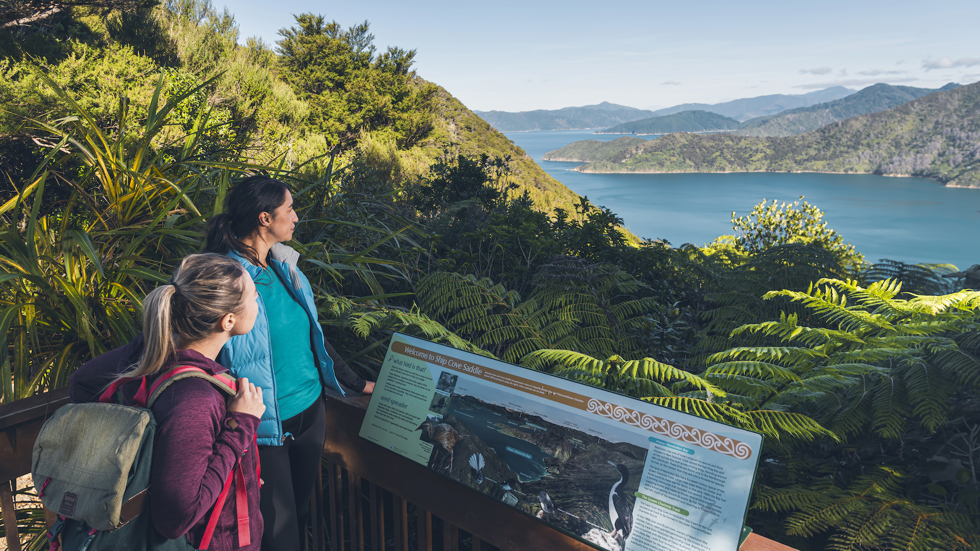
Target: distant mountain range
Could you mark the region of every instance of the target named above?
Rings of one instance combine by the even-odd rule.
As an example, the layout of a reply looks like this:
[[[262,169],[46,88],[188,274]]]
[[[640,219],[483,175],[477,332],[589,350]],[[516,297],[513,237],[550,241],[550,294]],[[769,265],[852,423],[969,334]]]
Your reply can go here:
[[[676,133],[640,143],[638,138],[609,142],[610,146],[598,147],[589,140],[574,143],[545,155],[546,160],[581,160],[589,163],[575,169],[585,172],[736,172],[759,171],[790,172],[800,171],[866,173],[916,176],[935,179],[952,186],[980,188],[980,82],[930,94],[885,111],[846,119],[798,135],[785,137],[755,137],[735,135],[731,133],[699,134]]]
[[[884,84],[875,84],[843,98],[831,102],[784,111],[776,115],[756,118],[745,122],[735,133],[740,135],[777,137],[794,135],[816,129],[831,123],[861,115],[884,111],[935,92],[956,88],[960,84],[950,83],[939,89],[917,88]]]
[[[742,125],[738,120],[715,113],[701,110],[693,110],[623,123],[595,133],[600,134],[640,134],[644,135],[659,134],[666,134],[676,132],[706,132],[729,131],[739,129]]]
[[[498,131],[528,131],[589,129],[604,128],[624,122],[647,118],[654,116],[653,112],[615,104],[604,102],[600,104],[580,107],[568,107],[556,110],[540,110],[521,112],[483,111],[473,111]]]
[[[842,98],[854,93],[852,89],[838,86],[799,95],[791,95],[779,94],[740,99],[712,105],[697,103],[684,104],[652,112],[654,116],[664,116],[684,111],[699,110],[712,112],[744,122],[754,118],[771,115],[791,109],[815,105]]]
[[[777,114],[751,119],[742,123],[734,119],[717,114],[698,110],[681,112],[623,123],[595,133],[599,134],[618,134],[659,135],[676,132],[697,132],[730,131],[740,135],[773,137],[795,135],[856,116],[883,111],[935,92],[956,88],[959,84],[951,83],[939,89],[929,89],[877,84],[840,99],[807,107],[788,110]]]
[[[799,95],[786,95],[780,94],[741,99],[712,105],[706,104],[685,104],[655,111],[643,110],[607,102],[579,107],[568,107],[556,110],[541,110],[518,112],[490,111],[473,111],[499,131],[523,131],[593,129],[606,128],[623,123],[648,118],[668,115],[684,111],[700,110],[715,113],[741,121],[774,114],[785,110],[819,104],[841,98],[855,92],[840,86],[826,89]]]

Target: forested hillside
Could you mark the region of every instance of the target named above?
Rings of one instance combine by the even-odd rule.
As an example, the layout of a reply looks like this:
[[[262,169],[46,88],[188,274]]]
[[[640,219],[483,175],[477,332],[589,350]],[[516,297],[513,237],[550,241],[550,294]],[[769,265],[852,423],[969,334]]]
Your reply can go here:
[[[758,138],[721,134],[673,134],[639,144],[625,144],[616,151],[606,150],[606,157],[578,168],[585,172],[718,172],[741,171],[802,171],[870,173],[889,175],[909,175],[935,179],[952,186],[980,187],[980,82],[917,99],[887,111],[853,118],[796,136],[776,138]]]
[[[738,120],[707,111],[693,110],[674,114],[638,120],[621,124],[596,132],[600,134],[623,134],[656,135],[677,132],[704,132],[727,131],[740,128],[741,124]]]
[[[775,115],[745,121],[735,134],[762,137],[774,137],[794,135],[819,128],[825,125],[857,116],[884,111],[896,107],[914,99],[939,91],[943,91],[955,88],[957,84],[951,83],[939,89],[927,89],[904,86],[897,86],[879,83],[841,99],[808,107],[789,110]]]
[[[605,142],[597,140],[584,140],[573,143],[558,150],[549,152],[544,155],[544,160],[551,161],[582,162],[593,162],[609,158],[625,150],[642,147],[648,140],[642,138],[622,137],[615,140]]]
[[[436,159],[432,154],[450,150],[468,157],[478,157],[482,155],[508,159],[508,177],[518,184],[518,190],[527,191],[537,207],[549,213],[558,206],[572,213],[579,196],[549,175],[520,148],[440,87],[433,101],[436,115],[435,128],[431,136],[420,144],[433,163]]]
[[[367,23],[348,28],[310,14],[299,15],[275,47],[250,40],[242,47],[232,13],[216,11],[208,4],[171,0],[160,10],[135,0],[140,8],[121,14],[65,10],[42,24],[43,33],[21,30],[25,40],[19,41],[11,32],[0,36],[0,98],[6,109],[0,112],[0,161],[5,171],[28,174],[42,152],[33,145],[38,131],[27,119],[42,119],[65,111],[69,104],[44,81],[49,78],[105,125],[118,114],[119,94],[124,92],[134,121],[146,112],[159,74],[163,77],[165,98],[199,87],[182,104],[178,115],[183,129],[192,129],[196,117],[207,111],[209,128],[199,147],[205,150],[231,152],[254,163],[277,163],[310,174],[324,169],[332,157],[345,164],[355,160],[377,163],[401,187],[427,176],[430,166],[449,155],[487,156],[509,160],[502,182],[527,190],[539,208],[549,211],[558,205],[573,213],[578,196],[545,173],[519,148],[436,85],[426,81],[413,70],[414,51],[393,47],[378,53]]]

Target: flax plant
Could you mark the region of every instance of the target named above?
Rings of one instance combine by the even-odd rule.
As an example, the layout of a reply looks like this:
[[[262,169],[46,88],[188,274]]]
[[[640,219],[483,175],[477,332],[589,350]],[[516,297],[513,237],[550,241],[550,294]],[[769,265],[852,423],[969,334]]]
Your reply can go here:
[[[45,172],[37,179],[30,209],[26,201],[12,211],[23,222],[21,230],[10,223],[0,234],[0,264],[4,273],[0,275],[0,383],[0,401],[7,402],[66,385],[68,375],[85,360],[127,342],[139,331],[138,312],[142,297],[158,282],[164,280],[168,265],[198,247],[193,225],[199,224],[199,217],[176,217],[171,215],[182,195],[161,206],[153,219],[141,224],[108,230],[73,226],[85,214],[74,200],[57,215],[39,216],[39,208],[43,201],[45,184],[51,176]]]
[[[85,360],[127,342],[138,333],[141,299],[181,257],[200,249],[202,217],[197,200],[211,201],[216,188],[225,187],[230,173],[246,169],[243,165],[208,158],[199,151],[199,137],[207,124],[207,111],[200,112],[193,132],[165,140],[168,116],[187,94],[161,101],[162,77],[151,100],[141,134],[127,137],[123,129],[131,126],[128,100],[121,97],[114,132],[99,127],[88,111],[51,81],[47,82],[71,107],[75,113],[52,122],[32,121],[33,127],[54,144],[29,182],[13,197],[0,204],[0,215],[6,219],[0,240],[0,401],[4,403],[66,385],[69,374]],[[55,182],[72,191],[64,204],[45,203],[44,190]]]

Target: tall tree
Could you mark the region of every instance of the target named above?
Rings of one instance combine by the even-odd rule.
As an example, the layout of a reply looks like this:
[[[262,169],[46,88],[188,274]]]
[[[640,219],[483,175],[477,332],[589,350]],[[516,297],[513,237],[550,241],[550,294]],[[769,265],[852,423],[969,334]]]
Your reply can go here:
[[[367,21],[344,30],[335,20],[328,23],[322,15],[303,14],[296,16],[296,26],[280,30],[281,40],[277,43],[280,56],[281,74],[301,98],[306,99],[312,107],[311,121],[335,145],[345,150],[354,144],[361,130],[371,130],[390,134],[402,148],[411,147],[428,133],[432,126],[431,99],[437,88],[418,79],[412,67],[415,51],[390,46],[384,54],[377,55]]]

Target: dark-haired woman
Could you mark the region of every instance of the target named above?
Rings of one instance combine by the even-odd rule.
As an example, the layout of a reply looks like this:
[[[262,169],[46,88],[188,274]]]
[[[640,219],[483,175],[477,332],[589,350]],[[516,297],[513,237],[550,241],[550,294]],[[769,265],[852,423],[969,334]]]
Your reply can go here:
[[[226,197],[224,212],[209,220],[206,249],[238,260],[254,280],[260,296],[257,320],[251,333],[230,340],[220,354],[219,361],[238,377],[246,377],[265,390],[266,411],[259,426],[258,433],[264,481],[260,506],[265,522],[262,549],[267,550],[300,549],[305,538],[305,526],[324,442],[325,418],[321,389],[328,388],[343,393],[337,379],[356,392],[371,393],[375,386],[355,374],[324,338],[318,319],[310,283],[297,267],[299,253],[282,243],[291,240],[297,219],[288,187],[280,181],[263,176],[253,176],[237,184]]]

